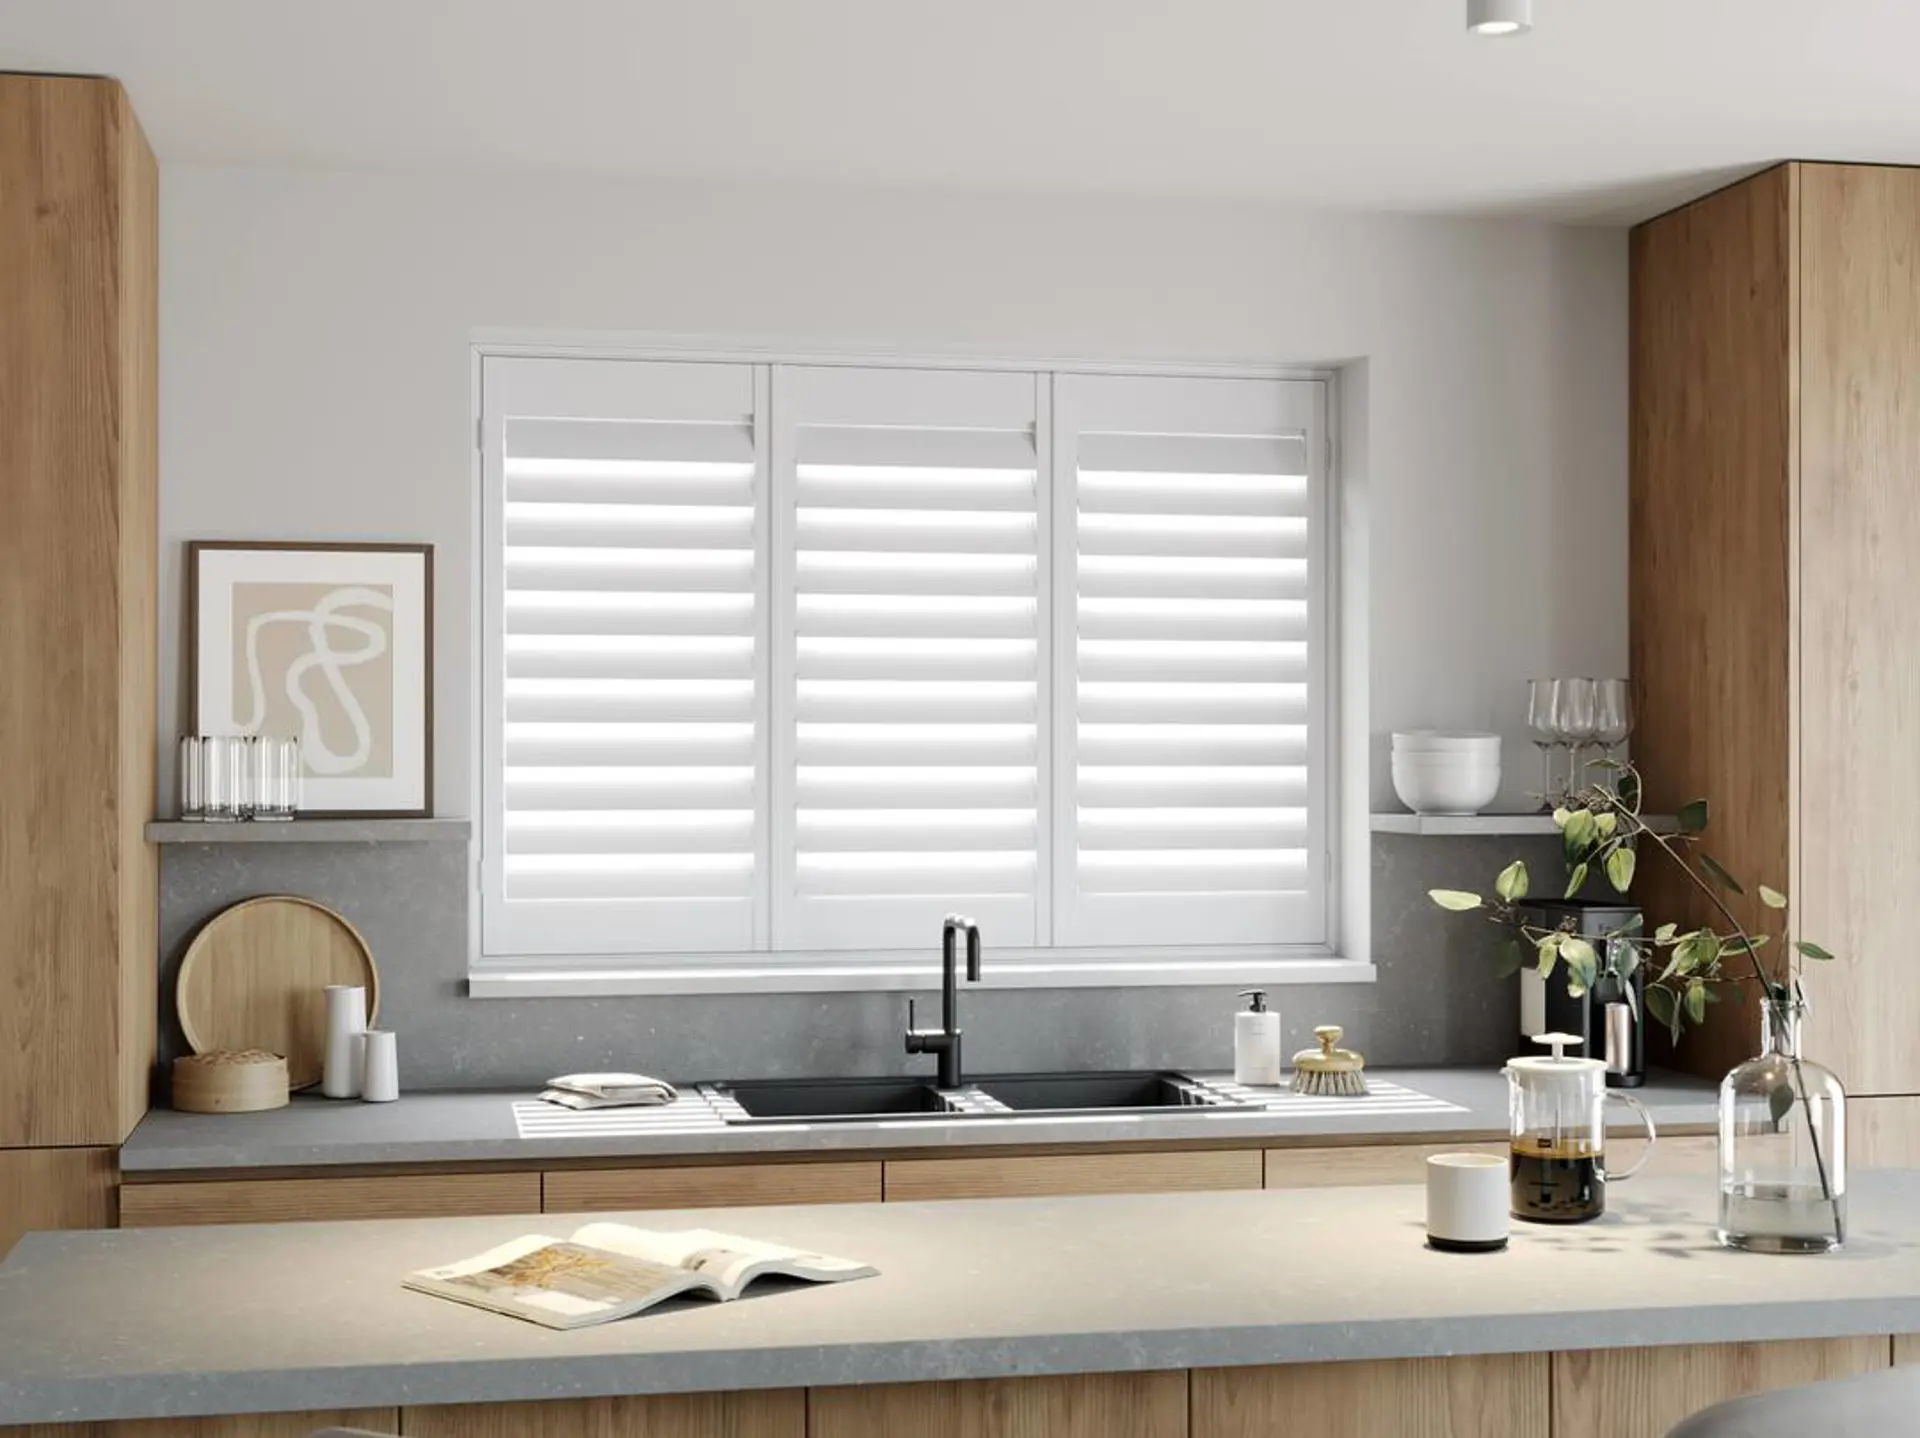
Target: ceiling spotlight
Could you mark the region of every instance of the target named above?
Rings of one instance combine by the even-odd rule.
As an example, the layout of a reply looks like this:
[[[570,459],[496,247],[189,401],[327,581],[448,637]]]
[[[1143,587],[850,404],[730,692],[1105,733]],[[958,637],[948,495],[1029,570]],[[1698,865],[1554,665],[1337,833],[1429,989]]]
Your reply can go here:
[[[1532,26],[1532,0],[1468,0],[1468,29],[1477,35],[1498,37],[1524,33]]]

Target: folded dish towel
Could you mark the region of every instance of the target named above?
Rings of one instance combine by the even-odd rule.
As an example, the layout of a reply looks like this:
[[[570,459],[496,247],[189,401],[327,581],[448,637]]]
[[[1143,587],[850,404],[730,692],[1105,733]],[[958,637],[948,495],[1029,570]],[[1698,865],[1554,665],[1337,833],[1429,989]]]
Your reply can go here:
[[[560,1076],[550,1080],[540,1097],[545,1101],[578,1110],[614,1107],[663,1105],[674,1102],[678,1096],[673,1086],[663,1080],[632,1073],[581,1073]]]

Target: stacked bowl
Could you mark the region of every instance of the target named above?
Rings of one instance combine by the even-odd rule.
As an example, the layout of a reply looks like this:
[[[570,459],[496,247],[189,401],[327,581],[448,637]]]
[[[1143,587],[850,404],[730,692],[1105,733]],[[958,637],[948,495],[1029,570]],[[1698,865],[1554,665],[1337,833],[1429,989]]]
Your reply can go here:
[[[1415,813],[1441,815],[1476,815],[1497,796],[1501,781],[1501,739],[1497,734],[1419,731],[1392,733],[1392,778],[1396,794]]]

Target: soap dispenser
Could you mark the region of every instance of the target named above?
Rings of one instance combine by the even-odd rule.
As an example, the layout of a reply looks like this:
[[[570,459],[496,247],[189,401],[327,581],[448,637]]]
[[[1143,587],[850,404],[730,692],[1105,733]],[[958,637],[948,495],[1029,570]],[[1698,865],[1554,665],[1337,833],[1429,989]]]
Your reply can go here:
[[[1240,993],[1240,997],[1249,1000],[1248,1008],[1236,1013],[1234,1029],[1234,1079],[1236,1083],[1254,1086],[1277,1087],[1282,1083],[1280,1014],[1267,1008],[1265,991],[1247,990]]]

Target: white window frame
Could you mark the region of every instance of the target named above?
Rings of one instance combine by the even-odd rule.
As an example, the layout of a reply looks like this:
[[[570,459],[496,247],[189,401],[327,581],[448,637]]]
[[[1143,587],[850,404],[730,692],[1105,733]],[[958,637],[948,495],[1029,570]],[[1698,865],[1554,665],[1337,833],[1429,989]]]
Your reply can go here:
[[[940,983],[937,935],[920,949],[859,952],[762,951],[745,953],[546,955],[487,954],[484,937],[491,804],[498,801],[498,687],[499,634],[488,618],[499,599],[501,579],[487,520],[489,486],[498,472],[481,409],[483,365],[492,357],[531,357],[743,364],[1018,370],[1049,377],[1067,374],[1309,381],[1324,385],[1320,467],[1311,496],[1310,530],[1320,577],[1313,590],[1316,615],[1310,640],[1315,709],[1309,779],[1323,820],[1317,837],[1324,880],[1326,939],[1321,944],[1210,945],[1074,948],[996,947],[990,932],[984,986],[1006,988],[1117,987],[1373,982],[1377,970],[1365,957],[1341,952],[1341,915],[1353,912],[1344,897],[1343,830],[1352,820],[1341,803],[1341,741],[1354,731],[1339,714],[1342,597],[1336,517],[1342,513],[1333,440],[1339,421],[1337,379],[1329,370],[1264,364],[1110,363],[976,351],[829,349],[805,343],[719,341],[698,337],[475,330],[471,347],[473,544],[472,799],[477,815],[470,901],[468,993],[476,999],[717,993],[926,991]],[[1055,615],[1060,523],[1059,442],[1042,419],[1042,499],[1052,513],[1051,563],[1043,576],[1043,612]],[[776,411],[755,442],[763,457],[777,444],[782,418]],[[1043,685],[1058,713],[1057,631],[1055,660]],[[1050,825],[1042,862],[1060,863]],[[768,476],[770,511],[781,507]],[[761,878],[771,887],[773,865],[765,864]],[[762,606],[763,634],[771,604]],[[774,576],[763,570],[769,596]]]

